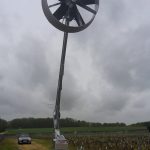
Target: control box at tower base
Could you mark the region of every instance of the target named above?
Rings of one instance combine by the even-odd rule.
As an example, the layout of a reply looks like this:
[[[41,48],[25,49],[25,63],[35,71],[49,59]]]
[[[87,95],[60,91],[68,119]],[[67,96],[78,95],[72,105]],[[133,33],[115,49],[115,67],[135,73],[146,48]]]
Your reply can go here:
[[[57,137],[58,138],[54,140],[55,142],[55,150],[68,150],[68,143],[66,139],[63,135],[61,135]]]

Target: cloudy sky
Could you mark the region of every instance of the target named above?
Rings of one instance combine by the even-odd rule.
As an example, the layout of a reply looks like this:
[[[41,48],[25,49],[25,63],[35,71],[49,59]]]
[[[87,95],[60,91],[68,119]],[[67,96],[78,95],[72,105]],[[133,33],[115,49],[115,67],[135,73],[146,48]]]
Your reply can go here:
[[[150,0],[101,0],[99,12],[91,26],[87,29],[79,33],[69,35],[66,59],[65,73],[63,83],[63,87],[61,103],[61,109],[62,117],[70,117],[87,121],[102,122],[122,122],[131,123],[141,121],[146,121],[150,120],[150,40]],[[0,0],[0,116],[8,120],[20,117],[52,117],[56,94],[59,67],[63,34],[48,23],[43,13],[40,0]]]

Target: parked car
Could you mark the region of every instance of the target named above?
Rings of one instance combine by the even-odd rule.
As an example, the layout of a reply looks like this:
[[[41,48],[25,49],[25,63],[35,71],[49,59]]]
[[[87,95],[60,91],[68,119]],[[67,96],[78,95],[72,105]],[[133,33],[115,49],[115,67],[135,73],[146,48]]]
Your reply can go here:
[[[29,135],[30,134],[21,134],[18,138],[18,144],[31,144],[32,139],[31,138]]]

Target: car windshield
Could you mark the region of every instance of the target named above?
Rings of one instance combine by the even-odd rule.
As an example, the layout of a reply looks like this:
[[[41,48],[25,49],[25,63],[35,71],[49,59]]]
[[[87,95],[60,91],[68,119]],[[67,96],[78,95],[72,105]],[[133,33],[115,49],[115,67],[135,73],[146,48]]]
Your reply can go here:
[[[21,134],[20,137],[29,137],[29,135],[27,134]]]

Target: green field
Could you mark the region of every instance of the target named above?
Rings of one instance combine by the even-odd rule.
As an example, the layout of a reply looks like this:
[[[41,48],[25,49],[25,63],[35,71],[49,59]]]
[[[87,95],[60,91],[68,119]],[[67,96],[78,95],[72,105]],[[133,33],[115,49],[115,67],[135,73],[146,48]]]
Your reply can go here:
[[[148,132],[146,128],[147,127],[73,127],[75,128],[72,127],[68,128],[62,128],[61,131],[62,133],[71,134],[81,134],[88,133],[86,134],[91,133],[103,133],[107,134],[112,133],[131,134],[129,133],[133,134],[136,133],[143,134]],[[50,134],[54,131],[53,130],[52,128],[37,128],[31,129],[33,128],[29,129],[31,128],[27,129],[9,129],[4,133],[9,134],[16,134],[14,135],[21,133],[38,134]]]

